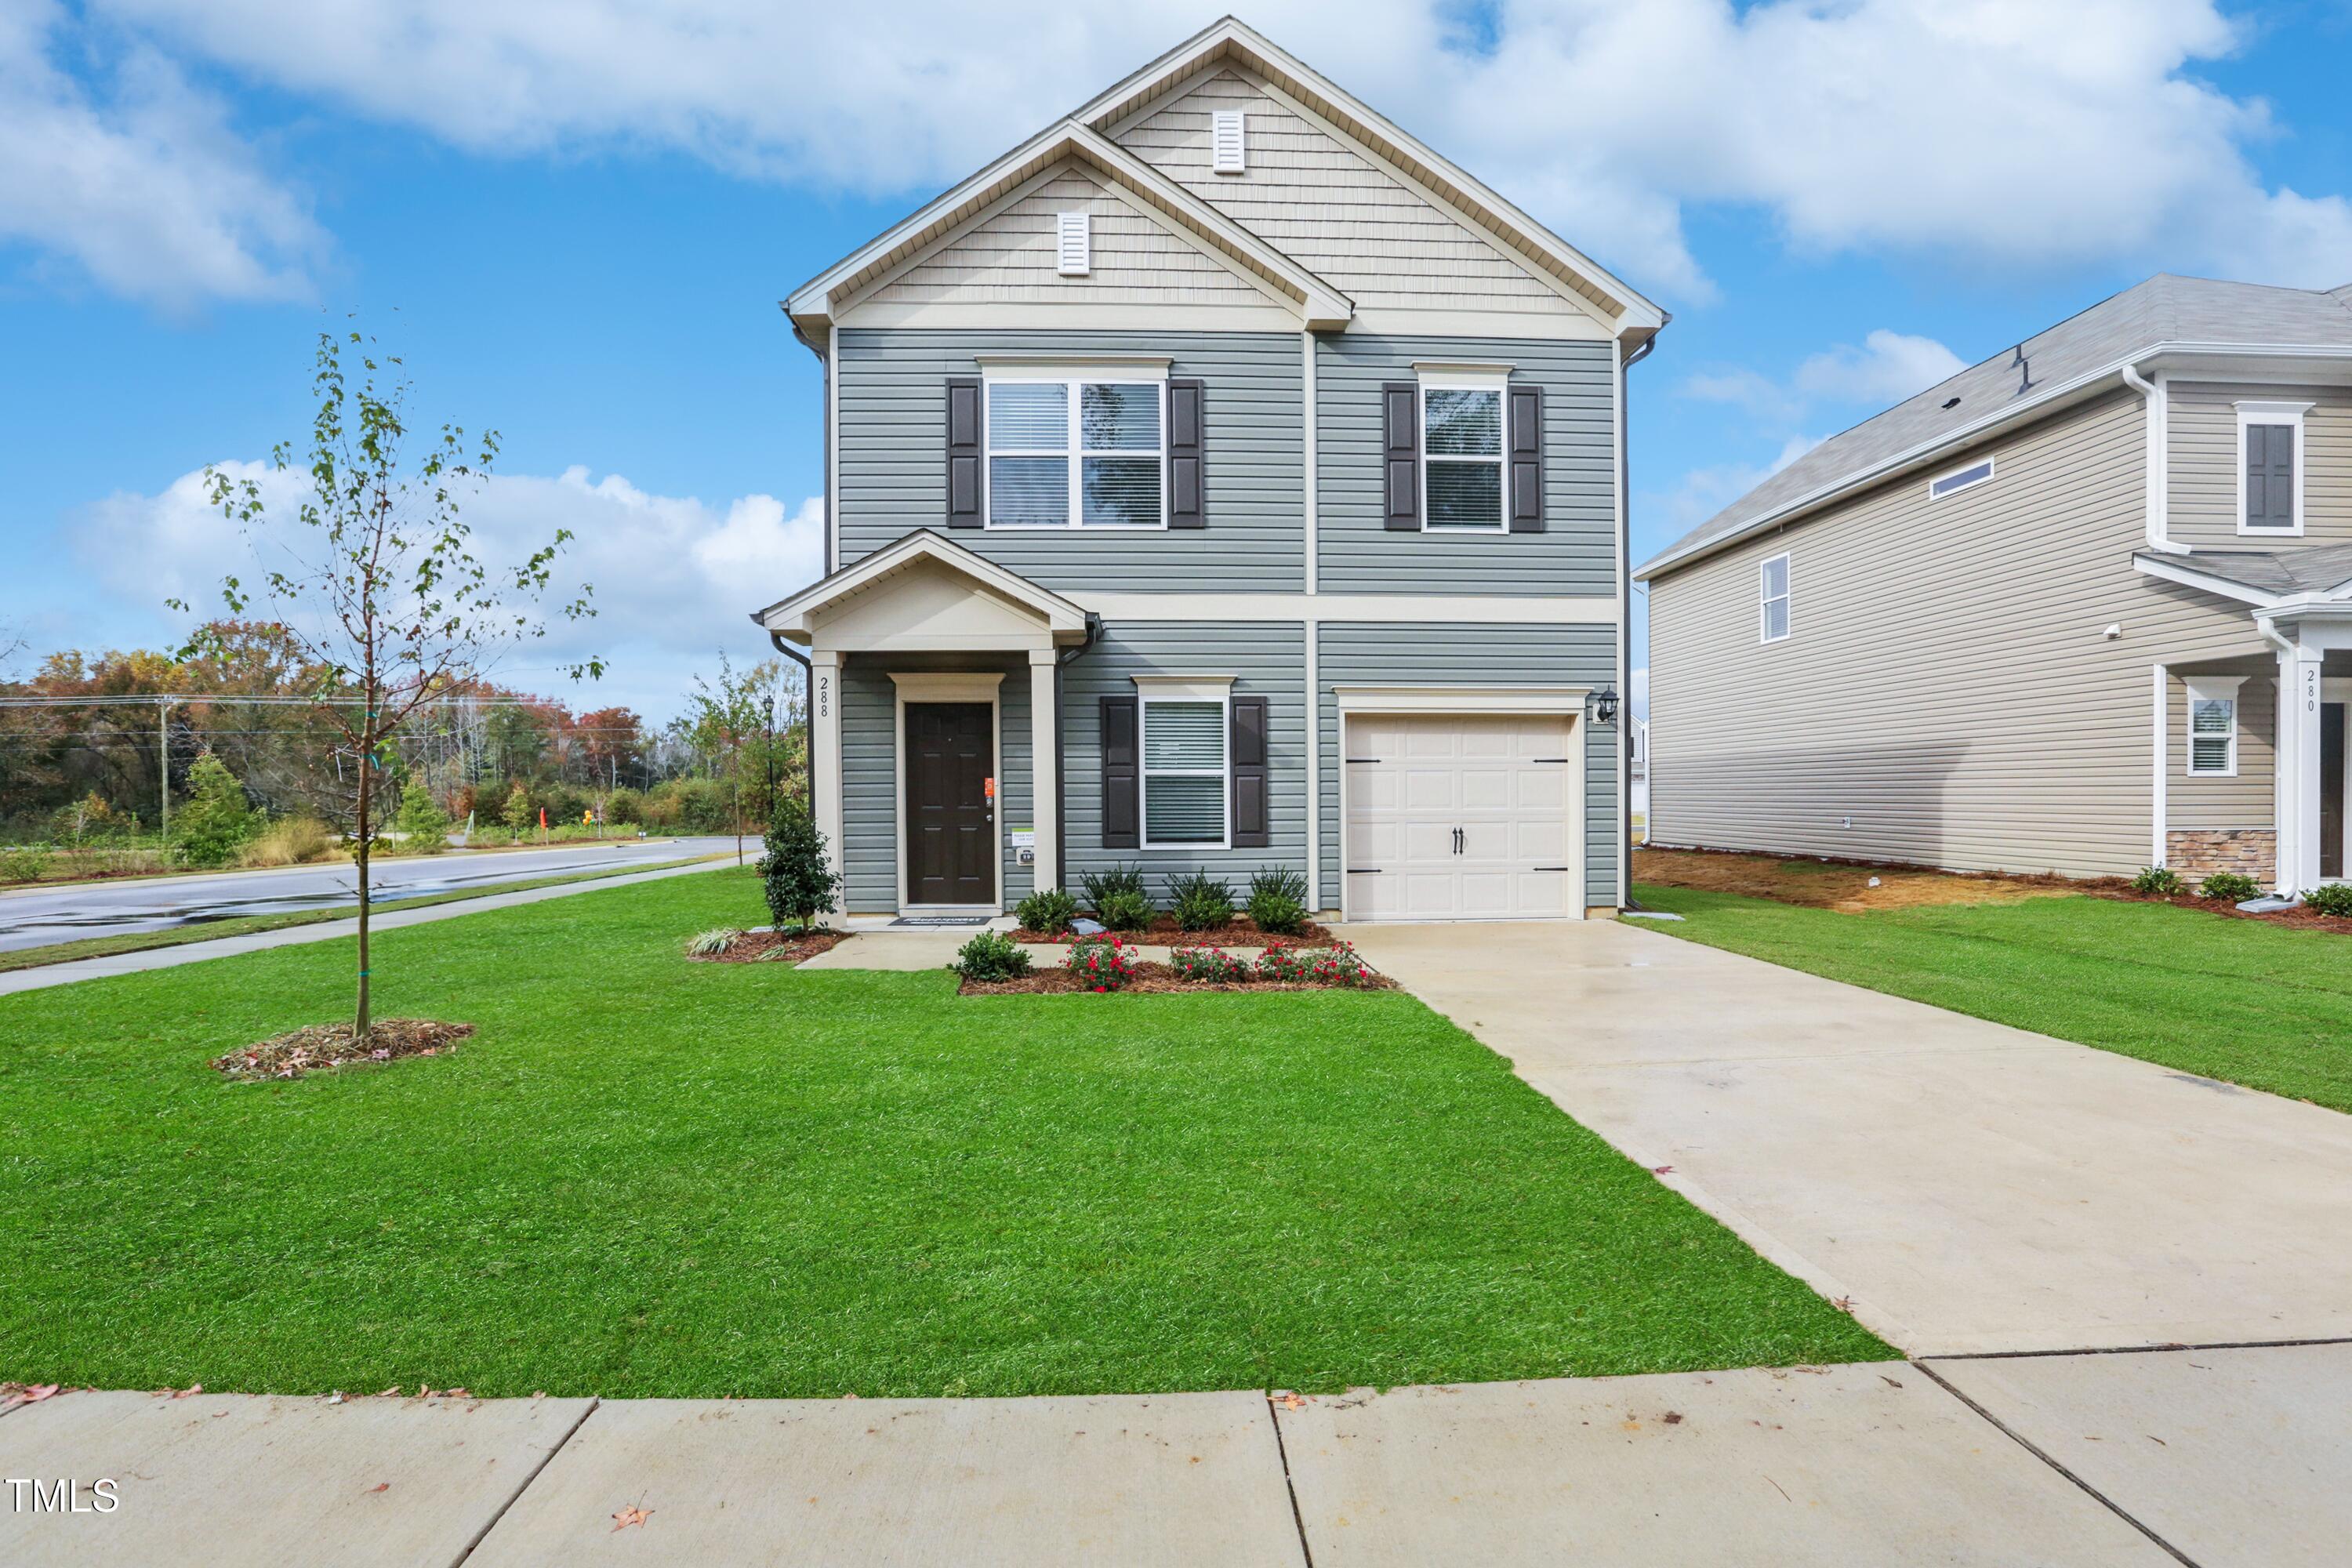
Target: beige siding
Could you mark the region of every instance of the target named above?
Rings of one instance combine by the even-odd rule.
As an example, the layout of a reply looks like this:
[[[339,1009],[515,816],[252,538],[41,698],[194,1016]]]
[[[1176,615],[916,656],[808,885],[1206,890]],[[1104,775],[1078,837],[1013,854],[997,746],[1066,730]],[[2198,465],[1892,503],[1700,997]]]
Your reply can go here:
[[[2196,547],[2292,548],[2294,542],[2238,533],[2240,446],[2235,403],[2240,400],[2313,403],[2305,418],[2305,542],[2338,543],[2352,540],[2352,388],[2173,383],[2168,386],[2168,532],[2175,542]]]
[[[2238,770],[2235,776],[2190,775],[2186,679],[2177,676],[2169,681],[2168,732],[2168,826],[2172,829],[2235,829],[2273,827],[2274,820],[2274,747],[2276,711],[2275,675],[2248,676],[2238,690]]]
[[[1559,318],[1587,313],[1408,184],[1276,100],[1244,72],[1224,67],[1211,72],[1117,136],[1123,145],[1349,295],[1363,310],[1478,310]],[[1223,175],[1211,173],[1209,145],[1212,110],[1238,108],[1245,113],[1246,173]]]
[[[1074,163],[1065,164],[995,214],[959,232],[891,279],[862,303],[894,305],[991,302],[1129,303],[1255,306],[1269,303],[1266,294],[1217,258],[1118,197],[1094,174]],[[1091,216],[1091,273],[1067,279],[1057,274],[1056,213],[1084,209]]]
[[[2130,872],[2151,857],[2154,667],[2260,656],[2265,651],[2242,607],[2137,574],[2129,559],[2144,532],[2144,410],[2138,397],[2116,394],[1943,464],[1997,455],[1997,479],[1931,504],[1924,474],[1887,483],[1819,516],[1667,577],[1651,586],[1652,831],[1655,841],[2077,875]],[[1791,555],[1791,637],[1759,645],[1759,564],[1785,550]],[[2267,749],[2242,745],[2242,769],[2257,767]]]

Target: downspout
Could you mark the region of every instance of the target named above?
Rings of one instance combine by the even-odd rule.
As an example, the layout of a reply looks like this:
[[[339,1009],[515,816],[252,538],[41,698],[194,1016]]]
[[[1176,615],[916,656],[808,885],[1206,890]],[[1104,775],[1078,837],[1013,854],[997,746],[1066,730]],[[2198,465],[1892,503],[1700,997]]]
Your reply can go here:
[[[2146,399],[2145,540],[2147,549],[2170,553],[2189,553],[2187,547],[2175,544],[2168,539],[2168,388],[2162,374],[2153,384],[2142,377],[2135,366],[2126,363],[2119,373],[2124,384]]]
[[[1102,616],[1090,610],[1087,612],[1085,637],[1079,645],[1057,651],[1055,672],[1055,736],[1056,788],[1059,793],[1055,806],[1055,863],[1065,891],[1069,884],[1069,866],[1066,855],[1066,816],[1067,780],[1066,739],[1068,715],[1064,689],[1064,673],[1067,666],[1087,652],[1099,639],[1103,627]]]
[[[809,700],[804,700],[803,711],[804,742],[807,764],[807,806],[812,823],[815,820],[816,793],[816,749],[814,743],[814,717]],[[804,674],[804,691],[813,695],[813,667],[810,658],[789,644],[781,633],[772,630],[768,634],[775,650],[803,666]]]

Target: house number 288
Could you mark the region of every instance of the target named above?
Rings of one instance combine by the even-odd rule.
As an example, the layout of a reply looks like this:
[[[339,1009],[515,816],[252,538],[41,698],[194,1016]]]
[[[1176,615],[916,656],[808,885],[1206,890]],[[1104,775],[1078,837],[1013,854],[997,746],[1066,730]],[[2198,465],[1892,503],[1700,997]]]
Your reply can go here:
[[[817,684],[817,712],[820,717],[830,717],[831,677],[827,675],[819,678]]]

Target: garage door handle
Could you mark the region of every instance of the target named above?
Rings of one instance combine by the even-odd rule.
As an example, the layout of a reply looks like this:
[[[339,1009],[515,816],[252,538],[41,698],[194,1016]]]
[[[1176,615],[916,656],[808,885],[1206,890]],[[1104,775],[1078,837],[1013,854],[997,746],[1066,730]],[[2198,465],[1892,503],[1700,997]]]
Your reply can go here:
[[[1460,826],[1453,830],[1454,845],[1454,852],[1458,855],[1464,853],[1464,831]]]
[[[1570,868],[1564,866],[1540,866],[1530,868],[1534,872],[1557,872],[1565,873]]]
[[[1377,757],[1349,757],[1344,760],[1349,764],[1366,763],[1378,763],[1383,760]]]
[[[1366,875],[1381,874],[1381,868],[1349,868],[1347,874],[1351,875]]]

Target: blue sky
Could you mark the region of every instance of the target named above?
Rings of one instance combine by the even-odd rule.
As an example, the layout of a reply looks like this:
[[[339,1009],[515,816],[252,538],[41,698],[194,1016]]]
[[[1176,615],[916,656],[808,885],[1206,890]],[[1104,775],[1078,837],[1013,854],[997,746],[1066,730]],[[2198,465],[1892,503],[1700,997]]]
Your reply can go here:
[[[617,664],[593,702],[618,699],[666,716],[688,670],[763,651],[743,612],[795,586],[814,567],[817,374],[776,308],[782,293],[940,187],[1213,17],[1215,7],[1150,4],[1084,25],[1043,13],[1027,27],[917,3],[880,38],[852,14],[726,0],[512,7],[491,0],[19,0],[0,23],[0,621],[43,648],[161,643],[175,623],[161,605],[230,565],[193,501],[191,476],[208,462],[255,459],[302,429],[310,336],[350,311],[406,353],[425,414],[501,429],[507,484],[482,519],[494,542],[569,521],[606,610],[591,639]],[[2336,2],[2220,9],[2197,2],[1724,6],[1703,0],[1475,5],[1285,1],[1244,16],[1525,205],[1675,312],[1657,353],[1633,374],[1631,415],[1637,560],[1814,440],[2158,268],[2312,287],[2352,280],[2352,114],[2341,89],[2352,8]],[[509,671],[517,684],[556,688],[543,653]]]

